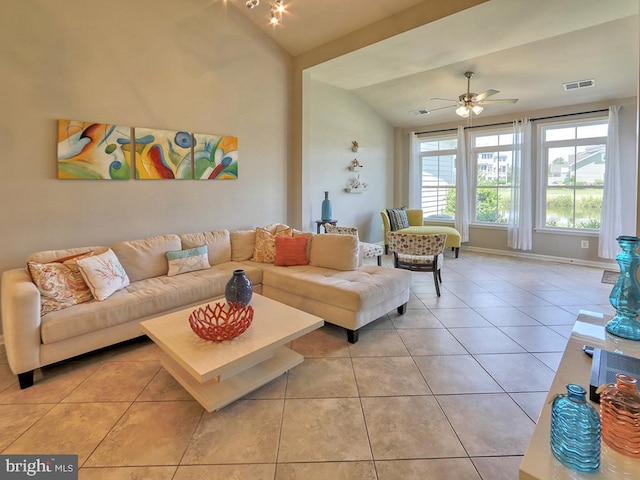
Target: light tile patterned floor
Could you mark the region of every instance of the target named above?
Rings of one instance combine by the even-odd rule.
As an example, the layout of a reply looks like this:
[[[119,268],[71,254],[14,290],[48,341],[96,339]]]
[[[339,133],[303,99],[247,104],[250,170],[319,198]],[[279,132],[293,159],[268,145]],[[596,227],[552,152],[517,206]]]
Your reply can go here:
[[[307,357],[304,363],[260,389],[218,412],[207,413],[159,366],[159,350],[146,338],[41,370],[33,387],[21,392],[6,363],[4,352],[0,352],[0,450],[4,453],[78,453],[81,480],[130,479],[370,480],[516,480],[518,467],[579,308],[612,314],[608,299],[611,285],[601,283],[603,269],[512,258],[463,251],[459,259],[446,257],[441,298],[436,297],[431,273],[415,273],[407,315],[388,314],[362,330],[358,344],[349,345],[342,329],[328,325],[293,342],[292,347]]]

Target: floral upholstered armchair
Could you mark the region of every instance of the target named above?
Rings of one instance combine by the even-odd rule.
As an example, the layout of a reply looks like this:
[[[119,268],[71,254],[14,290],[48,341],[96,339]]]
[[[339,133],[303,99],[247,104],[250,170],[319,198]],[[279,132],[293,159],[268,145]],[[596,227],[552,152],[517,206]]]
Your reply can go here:
[[[380,245],[359,241],[359,257],[361,261],[368,258],[377,258],[377,264],[381,266],[382,256],[384,253],[384,249],[382,245]],[[338,234],[353,235],[359,239],[358,231],[357,227],[335,226],[328,223],[324,225],[326,233],[333,234]]]
[[[437,296],[440,296],[441,270],[444,258],[444,251],[447,234],[415,234],[401,233],[390,231],[387,235],[388,246],[394,257],[394,267],[415,271],[420,271],[433,272],[435,287]]]

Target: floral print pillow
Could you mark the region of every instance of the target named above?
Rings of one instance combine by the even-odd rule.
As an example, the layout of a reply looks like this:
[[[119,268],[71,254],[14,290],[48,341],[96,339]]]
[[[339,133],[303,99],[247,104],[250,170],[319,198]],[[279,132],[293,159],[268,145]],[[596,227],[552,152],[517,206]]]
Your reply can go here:
[[[28,262],[28,270],[41,295],[41,316],[51,312],[67,308],[74,305],[92,300],[93,296],[88,286],[84,280],[77,264],[78,259],[93,256],[93,251],[48,263]]]
[[[275,237],[293,237],[293,228],[289,227],[276,233],[272,233],[265,229],[258,227],[256,229],[256,233],[254,250],[254,254],[251,260],[260,263],[274,263],[276,255],[276,250]]]

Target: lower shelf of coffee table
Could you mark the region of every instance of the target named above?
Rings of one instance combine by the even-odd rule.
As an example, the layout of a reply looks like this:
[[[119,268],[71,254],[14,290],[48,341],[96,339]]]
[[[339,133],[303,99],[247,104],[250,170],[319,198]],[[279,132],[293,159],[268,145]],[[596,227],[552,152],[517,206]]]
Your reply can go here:
[[[183,368],[168,356],[164,355],[161,361],[164,368],[209,412],[218,410],[283,374],[303,361],[304,357],[288,348],[283,346],[276,349],[271,357],[232,376],[221,381],[213,379],[201,384]]]

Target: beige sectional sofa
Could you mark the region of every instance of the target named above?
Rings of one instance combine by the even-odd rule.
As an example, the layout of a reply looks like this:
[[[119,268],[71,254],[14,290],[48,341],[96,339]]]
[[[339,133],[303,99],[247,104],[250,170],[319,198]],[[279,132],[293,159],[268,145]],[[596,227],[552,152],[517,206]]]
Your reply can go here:
[[[205,302],[224,294],[226,284],[236,269],[243,269],[253,284],[254,291],[322,318],[347,330],[348,340],[353,343],[357,341],[359,328],[395,309],[404,314],[408,300],[411,275],[407,271],[370,265],[358,266],[358,246],[356,237],[296,232],[308,238],[307,265],[283,266],[253,261],[255,242],[255,230],[235,231],[218,230],[193,234],[171,234],[118,243],[110,247],[97,246],[40,252],[30,255],[27,261],[42,264],[89,252],[96,256],[111,249],[128,275],[129,284],[101,301],[95,299],[41,315],[41,294],[26,267],[5,271],[2,276],[1,299],[3,332],[9,366],[18,376],[22,389],[32,385],[34,369],[143,335],[138,324],[143,320]],[[210,267],[168,277],[168,263],[166,253],[188,249],[207,244],[208,263]],[[274,233],[282,226],[272,226]]]

